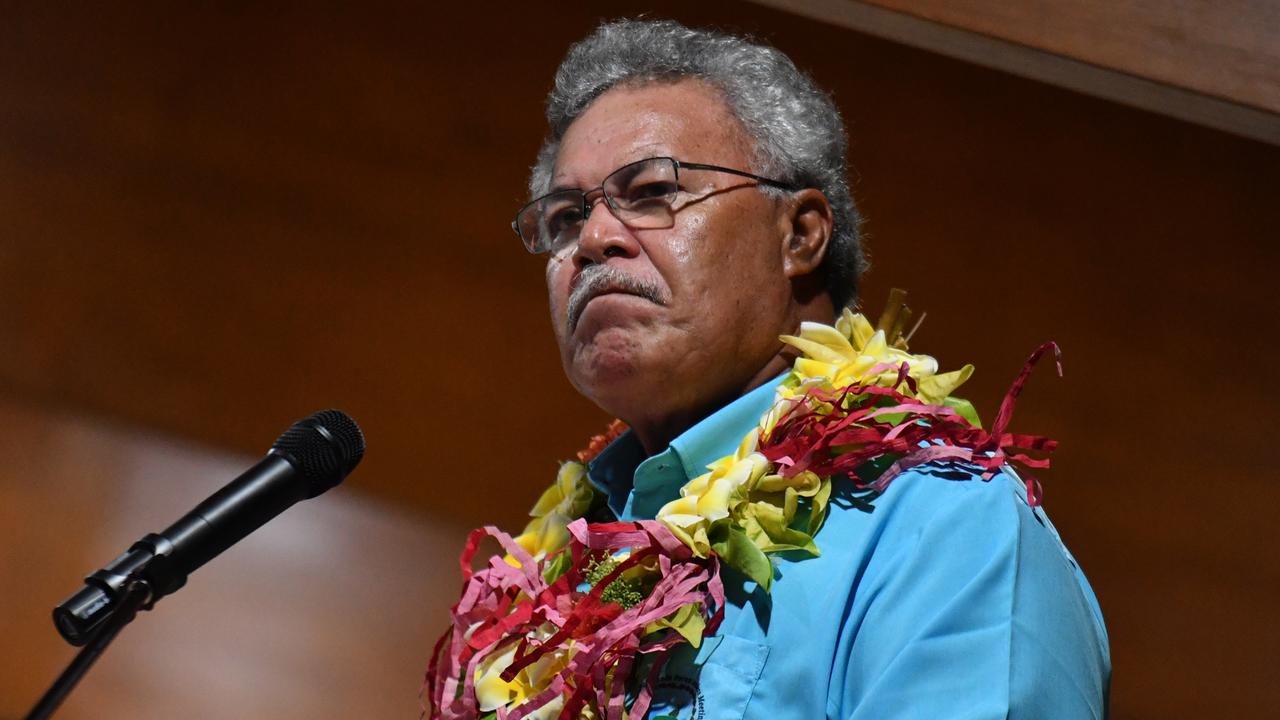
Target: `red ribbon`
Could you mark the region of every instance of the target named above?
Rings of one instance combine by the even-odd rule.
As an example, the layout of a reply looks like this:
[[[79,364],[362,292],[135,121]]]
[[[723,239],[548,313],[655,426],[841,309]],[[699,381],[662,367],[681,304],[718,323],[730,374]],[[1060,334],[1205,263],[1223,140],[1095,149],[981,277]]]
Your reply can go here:
[[[897,389],[905,385],[911,393],[916,389],[905,362],[898,369],[898,377],[893,386],[856,385],[834,392],[815,387],[800,395],[759,446],[759,452],[779,467],[782,475],[788,478],[807,470],[824,477],[847,475],[860,487],[883,491],[899,474],[913,467],[934,461],[958,461],[980,466],[982,480],[989,480],[1003,465],[1014,464],[1037,469],[1051,467],[1048,455],[1056,449],[1057,442],[1046,437],[1006,432],[1019,396],[1036,364],[1047,351],[1054,350],[1059,376],[1061,372],[1061,351],[1055,342],[1045,343],[1032,353],[1004,397],[990,432],[972,425],[952,408],[928,404]],[[858,473],[869,461],[884,457],[894,458],[894,462],[873,480],[863,481]],[[1037,506],[1041,499],[1038,481],[1027,472],[1025,481],[1029,505]]]

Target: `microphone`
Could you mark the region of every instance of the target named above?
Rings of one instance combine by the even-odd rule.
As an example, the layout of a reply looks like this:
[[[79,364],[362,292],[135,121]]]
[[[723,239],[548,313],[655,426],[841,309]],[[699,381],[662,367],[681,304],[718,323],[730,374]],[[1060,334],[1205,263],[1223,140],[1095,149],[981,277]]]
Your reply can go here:
[[[213,494],[163,532],[147,534],[107,566],[85,578],[85,585],[53,610],[54,623],[62,636],[72,645],[83,646],[116,608],[130,579],[143,579],[151,590],[145,609],[150,609],[158,599],[183,587],[189,574],[297,502],[314,497],[339,484],[361,460],[366,446],[361,430],[349,416],[338,410],[323,410],[295,423],[277,439],[265,457],[237,478]]]

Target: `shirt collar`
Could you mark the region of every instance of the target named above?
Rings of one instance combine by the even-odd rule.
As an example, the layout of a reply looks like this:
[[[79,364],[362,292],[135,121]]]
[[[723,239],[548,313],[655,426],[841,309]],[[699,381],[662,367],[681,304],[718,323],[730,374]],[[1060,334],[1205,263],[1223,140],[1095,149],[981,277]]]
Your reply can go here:
[[[589,479],[607,496],[609,506],[620,520],[651,519],[661,506],[677,496],[681,486],[706,472],[707,465],[732,452],[774,402],[776,386],[785,378],[784,373],[746,393],[690,428],[673,440],[666,450],[647,458],[637,438],[629,430],[604,449],[590,465]]]

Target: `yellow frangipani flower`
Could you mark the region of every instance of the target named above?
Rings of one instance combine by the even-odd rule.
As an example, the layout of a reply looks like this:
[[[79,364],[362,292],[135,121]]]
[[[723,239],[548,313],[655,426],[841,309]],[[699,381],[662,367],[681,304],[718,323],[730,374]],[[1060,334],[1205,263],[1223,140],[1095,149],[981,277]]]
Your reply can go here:
[[[569,461],[561,465],[556,482],[545,491],[529,513],[534,518],[526,526],[523,533],[514,540],[536,559],[540,559],[564,547],[570,539],[567,524],[583,516],[590,508],[594,497],[594,490],[587,477],[587,466],[580,462]]]
[[[743,440],[735,454],[719,459],[708,466],[709,472],[692,480],[681,489],[681,497],[662,506],[656,517],[701,557],[711,552],[710,532],[713,525],[722,521],[731,521],[745,532],[746,537],[762,552],[798,549],[818,554],[811,536],[825,511],[831,483],[811,472],[802,472],[791,478],[769,473],[774,467],[764,456],[755,451],[759,433],[753,430]],[[801,496],[813,500],[810,528],[808,532],[792,528]]]
[[[890,388],[897,380],[899,367],[906,362],[911,377],[916,380],[918,389],[914,394],[904,386],[898,390],[931,404],[939,404],[972,375],[973,365],[966,365],[958,370],[939,374],[937,361],[929,355],[914,354],[888,344],[884,331],[873,329],[864,316],[846,309],[834,327],[819,323],[803,322],[799,336],[784,335],[779,338],[804,353],[795,362],[792,373],[780,391],[784,397],[793,397],[806,388],[816,385],[836,391],[853,385],[873,385]]]
[[[481,661],[476,671],[475,692],[481,711],[488,712],[515,702],[520,702],[528,696],[519,682],[508,683],[502,680],[500,675],[512,662],[519,643],[511,643],[506,650],[500,653],[493,653]]]
[[[546,689],[554,676],[566,667],[569,661],[569,654],[563,651],[547,654],[519,672],[511,682],[504,681],[500,675],[511,665],[519,643],[512,642],[501,652],[491,653],[480,662],[476,669],[474,689],[481,712],[488,712],[503,707],[515,707]],[[564,697],[558,697],[525,717],[541,720],[550,720],[558,716],[564,704]]]
[[[663,523],[678,537],[692,548],[697,555],[705,558],[711,551],[708,531],[712,523],[728,518],[736,507],[746,500],[749,492],[771,467],[771,463],[762,455],[755,452],[757,433],[753,431],[746,436],[735,453],[717,460],[708,466],[709,471],[686,484],[680,491],[681,497],[666,504],[657,512],[656,519]]]

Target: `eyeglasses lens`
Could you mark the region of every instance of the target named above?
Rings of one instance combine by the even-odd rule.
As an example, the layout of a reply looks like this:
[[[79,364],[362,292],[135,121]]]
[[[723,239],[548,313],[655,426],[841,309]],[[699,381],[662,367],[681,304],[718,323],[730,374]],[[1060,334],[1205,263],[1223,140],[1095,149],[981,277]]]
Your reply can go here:
[[[653,158],[624,166],[606,177],[600,188],[610,209],[619,220],[635,230],[670,227],[673,221],[672,204],[678,191],[677,166],[671,158]],[[519,233],[532,253],[555,252],[577,240],[588,211],[585,195],[581,190],[572,189],[550,193],[524,208],[517,221]]]

